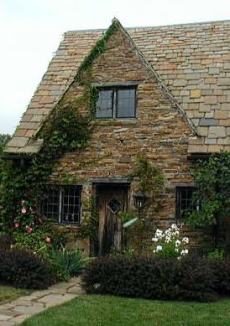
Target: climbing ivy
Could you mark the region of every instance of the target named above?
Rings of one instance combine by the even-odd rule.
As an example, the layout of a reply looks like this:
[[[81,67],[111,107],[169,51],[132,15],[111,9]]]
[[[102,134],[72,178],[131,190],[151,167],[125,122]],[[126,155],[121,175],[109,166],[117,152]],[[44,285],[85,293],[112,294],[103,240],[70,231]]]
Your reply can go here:
[[[89,117],[81,116],[77,111],[75,106],[70,104],[61,108],[61,105],[55,110],[50,119],[39,134],[43,139],[43,145],[39,153],[30,158],[30,162],[28,162],[23,166],[19,166],[12,162],[5,162],[4,176],[0,191],[1,195],[0,201],[1,209],[1,215],[4,225],[10,226],[14,223],[20,222],[20,226],[24,227],[32,224],[36,224],[39,217],[37,210],[37,205],[40,198],[46,189],[49,178],[52,173],[54,165],[57,161],[65,152],[85,148],[90,136],[90,121]]]
[[[1,179],[0,190],[0,210],[1,228],[7,228],[13,224],[25,228],[41,224],[41,219],[37,208],[42,195],[46,189],[49,178],[57,161],[67,152],[84,149],[87,146],[92,129],[91,121],[95,114],[96,101],[98,96],[97,88],[91,87],[92,68],[92,64],[95,59],[106,50],[107,42],[110,37],[119,27],[119,22],[115,19],[111,26],[97,42],[89,54],[82,63],[75,78],[74,83],[83,88],[83,94],[74,98],[69,98],[67,91],[52,113],[44,123],[42,128],[36,137],[44,140],[40,152],[35,155],[27,158],[23,165],[19,165],[12,161],[5,161]],[[81,108],[85,108],[86,114],[79,114]]]
[[[75,78],[75,80],[80,81],[78,82],[82,83],[84,79],[82,75],[92,67],[92,65],[93,61],[99,56],[106,51],[107,47],[107,43],[110,37],[117,31],[120,26],[120,24],[115,18],[112,23],[101,38],[97,41],[95,45],[90,52],[85,58],[82,63]]]
[[[139,181],[139,190],[144,193],[149,193],[153,199],[154,198],[155,198],[161,194],[164,186],[164,177],[159,167],[149,162],[146,157],[142,156],[138,156],[136,162],[136,164],[133,176],[137,177]]]

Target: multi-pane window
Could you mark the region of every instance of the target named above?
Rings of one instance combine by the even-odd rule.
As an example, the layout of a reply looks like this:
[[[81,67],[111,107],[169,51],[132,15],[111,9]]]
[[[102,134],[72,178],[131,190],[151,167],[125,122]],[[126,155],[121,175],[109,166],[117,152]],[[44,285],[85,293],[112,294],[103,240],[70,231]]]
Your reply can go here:
[[[41,205],[41,213],[48,218],[55,220],[60,223],[69,224],[76,224],[80,223],[81,201],[81,186],[59,186],[57,187],[51,187],[44,196]]]
[[[190,186],[185,187],[180,186],[176,187],[176,215],[177,219],[182,219],[190,212],[194,210],[199,210],[199,203],[195,204],[193,198],[194,190],[195,192],[196,188],[192,186],[188,187]]]
[[[112,88],[103,88],[99,89],[98,99],[96,105],[96,118],[136,118],[136,87],[114,87]]]

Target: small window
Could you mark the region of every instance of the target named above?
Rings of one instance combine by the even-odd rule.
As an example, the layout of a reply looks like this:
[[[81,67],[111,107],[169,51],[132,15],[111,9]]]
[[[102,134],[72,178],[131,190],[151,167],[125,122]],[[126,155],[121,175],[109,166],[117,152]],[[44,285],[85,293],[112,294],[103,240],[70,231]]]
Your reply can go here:
[[[112,88],[103,88],[99,89],[99,93],[98,98],[96,105],[96,118],[136,118],[136,87],[114,87]]]
[[[55,220],[60,223],[67,224],[80,224],[81,198],[81,186],[59,186],[57,187],[53,187],[48,190],[43,199],[41,203],[41,213],[48,218]]]
[[[99,93],[98,100],[96,106],[96,118],[113,118],[113,91],[111,90],[100,90]]]
[[[176,187],[176,215],[177,219],[183,219],[188,213],[193,211],[194,210],[199,210],[199,204],[195,205],[193,201],[193,195],[196,189],[196,188],[192,186],[187,187],[183,187],[180,186]]]
[[[131,117],[135,117],[135,89],[133,88],[131,89],[118,89],[117,92],[117,118],[124,118]]]

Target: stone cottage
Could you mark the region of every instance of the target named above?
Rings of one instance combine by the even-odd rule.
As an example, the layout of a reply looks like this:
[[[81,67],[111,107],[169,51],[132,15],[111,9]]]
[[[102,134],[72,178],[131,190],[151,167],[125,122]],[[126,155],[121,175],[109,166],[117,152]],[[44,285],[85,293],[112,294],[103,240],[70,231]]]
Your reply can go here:
[[[66,153],[55,165],[50,181],[55,184],[47,195],[42,205],[42,213],[57,222],[77,230],[89,212],[88,202],[92,196],[96,196],[99,219],[97,254],[108,253],[113,247],[120,248],[121,229],[118,216],[121,211],[138,210],[137,196],[135,182],[130,176],[133,172],[137,156],[142,154],[152,163],[160,168],[165,178],[165,190],[161,198],[161,207],[156,216],[151,216],[151,208],[147,213],[157,226],[164,227],[175,221],[182,221],[184,212],[191,207],[191,201],[194,184],[189,171],[194,160],[222,150],[230,151],[230,21],[223,21],[155,27],[125,28],[115,18],[107,36],[105,49],[92,60],[89,82],[98,92],[96,107],[93,122],[94,126],[89,144],[85,149]],[[98,41],[107,35],[105,30],[67,31],[47,70],[5,151],[10,159],[26,159],[40,151],[43,140],[36,136],[44,123],[64,96],[79,97],[83,90],[76,77],[84,62],[93,52]],[[84,243],[85,248],[89,251],[89,244]]]

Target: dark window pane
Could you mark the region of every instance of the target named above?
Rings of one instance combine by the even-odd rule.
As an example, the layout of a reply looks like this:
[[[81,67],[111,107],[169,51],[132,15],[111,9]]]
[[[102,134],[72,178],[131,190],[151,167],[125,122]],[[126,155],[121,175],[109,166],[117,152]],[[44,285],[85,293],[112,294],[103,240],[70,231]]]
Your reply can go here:
[[[117,213],[118,213],[121,208],[121,203],[116,199],[112,199],[108,204],[108,206],[112,213],[116,214]]]
[[[58,221],[59,209],[59,189],[57,189],[51,188],[44,196],[41,203],[41,214],[50,219],[54,219]]]
[[[135,117],[135,89],[133,88],[129,89],[118,89],[117,94],[117,117],[120,118]]]
[[[70,224],[75,223],[79,223],[80,221],[80,203],[81,187],[77,186],[65,186],[64,188],[63,186],[62,201],[62,211],[61,222],[64,223]]]
[[[98,99],[96,105],[96,118],[112,118],[113,116],[113,91],[111,90],[100,90],[99,93]]]
[[[177,187],[176,190],[176,215],[178,219],[183,218],[190,212],[198,208],[194,205],[193,200],[193,194],[195,190],[195,187]]]

